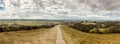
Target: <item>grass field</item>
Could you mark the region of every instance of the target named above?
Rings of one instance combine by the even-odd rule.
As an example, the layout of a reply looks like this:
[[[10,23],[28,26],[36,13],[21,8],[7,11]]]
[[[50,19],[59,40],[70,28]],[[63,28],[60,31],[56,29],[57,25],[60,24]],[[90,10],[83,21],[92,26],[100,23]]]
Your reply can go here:
[[[73,27],[70,28],[69,24],[67,25],[61,25],[61,22],[47,21],[0,21],[1,28],[0,29],[6,30],[4,29],[8,30],[13,29],[11,30],[15,29],[19,31],[6,31],[0,32],[0,44],[56,44],[56,38],[60,38],[55,36],[60,35],[62,36],[61,34],[57,34],[57,30],[59,29],[62,30],[63,37],[63,40],[62,37],[61,38],[63,41],[64,38],[65,42],[65,43],[70,44],[120,44],[120,34],[118,33],[113,34],[111,33],[101,34],[93,33],[89,33],[80,31],[80,29],[84,29],[84,30],[86,29],[87,31],[87,28],[91,28],[92,27],[93,29],[98,26],[99,27],[103,25],[99,25],[103,23],[101,23],[98,25],[95,23],[81,23],[79,26],[78,24],[80,23],[71,26],[76,27],[79,29],[74,28],[76,29],[71,28]],[[119,25],[116,24],[118,23],[105,23],[106,25],[110,24],[108,25],[116,27],[117,26],[118,26],[117,28],[118,30],[119,26]],[[104,31],[104,30],[109,28],[109,27],[107,28],[100,28],[100,31]],[[33,26],[42,26],[38,28],[37,28]],[[5,25],[6,28],[3,28],[5,27],[1,25]],[[51,27],[50,25],[55,25]],[[112,29],[116,29],[116,28],[110,28]],[[26,29],[30,29],[31,30],[26,30]],[[61,40],[57,41],[60,42]],[[7,23],[7,27],[6,25]],[[15,25],[16,24],[18,25]],[[62,26],[59,26],[60,25]],[[31,27],[32,26],[34,27]],[[46,27],[47,26],[49,27]],[[83,27],[85,28],[82,28]]]
[[[0,33],[0,44],[55,44],[56,36],[56,30],[53,26],[53,28],[44,28],[35,30],[31,30],[27,31],[28,30],[24,31],[26,30],[22,31],[10,32],[4,32]]]
[[[61,26],[62,32],[63,32],[63,36],[67,44],[120,44],[120,34],[95,34],[82,32],[68,27],[66,26]]]
[[[8,25],[15,24],[25,25],[32,26],[37,26],[50,24],[58,24],[58,22],[52,21],[0,21],[0,25],[3,24],[10,24]]]

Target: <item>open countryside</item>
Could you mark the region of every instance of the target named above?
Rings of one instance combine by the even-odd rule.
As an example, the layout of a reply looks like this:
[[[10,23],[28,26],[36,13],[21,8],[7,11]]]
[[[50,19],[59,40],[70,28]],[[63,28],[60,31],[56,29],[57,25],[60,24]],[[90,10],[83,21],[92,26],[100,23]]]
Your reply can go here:
[[[0,44],[120,44],[120,38],[119,38],[120,36],[119,31],[120,33],[119,26],[120,25],[119,22],[69,22],[53,21],[48,21],[50,22],[46,21],[1,21],[0,24],[1,22],[0,27]]]

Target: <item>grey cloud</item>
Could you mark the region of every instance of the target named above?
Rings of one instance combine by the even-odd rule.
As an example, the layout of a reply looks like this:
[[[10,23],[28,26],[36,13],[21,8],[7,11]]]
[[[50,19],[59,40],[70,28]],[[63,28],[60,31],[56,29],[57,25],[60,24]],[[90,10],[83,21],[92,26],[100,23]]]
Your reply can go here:
[[[120,2],[119,0],[48,0],[50,1],[42,0],[6,0],[5,3],[5,10],[1,11],[0,12],[0,19],[28,19],[26,18],[31,19],[29,18],[38,19],[73,19],[77,20],[75,19],[82,20],[80,19],[85,20],[83,19],[87,20],[85,19],[92,20],[117,20],[115,19],[120,20],[120,13],[118,12],[120,12],[118,8],[120,7],[119,5],[120,5],[118,2]],[[114,11],[117,9],[118,11]]]

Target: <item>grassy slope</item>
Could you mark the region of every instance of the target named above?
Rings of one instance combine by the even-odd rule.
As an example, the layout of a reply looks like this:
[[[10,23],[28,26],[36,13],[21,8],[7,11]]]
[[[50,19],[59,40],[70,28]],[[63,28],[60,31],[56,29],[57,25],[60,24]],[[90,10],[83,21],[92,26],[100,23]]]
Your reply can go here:
[[[64,38],[67,44],[120,44],[120,34],[97,34],[85,33],[71,28],[69,28],[66,26],[61,26],[61,30],[62,28]]]
[[[31,26],[37,26],[38,24],[38,26],[42,25],[53,24],[58,24],[60,22],[56,22],[52,21],[54,22],[50,21],[0,21],[0,25],[3,24],[10,24],[8,25],[14,24],[18,24]]]
[[[44,29],[46,28],[42,29],[34,30],[24,31],[10,32],[6,32],[0,33],[0,44],[55,44],[56,36],[56,28],[54,27],[52,28],[48,28]]]

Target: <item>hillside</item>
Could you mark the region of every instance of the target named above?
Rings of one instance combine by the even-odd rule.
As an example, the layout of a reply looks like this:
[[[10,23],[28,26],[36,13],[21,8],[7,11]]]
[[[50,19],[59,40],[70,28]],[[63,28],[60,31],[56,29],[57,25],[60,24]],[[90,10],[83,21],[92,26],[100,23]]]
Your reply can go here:
[[[63,32],[63,36],[67,44],[120,44],[119,40],[120,41],[119,35],[120,37],[120,34],[95,34],[82,32],[71,28],[65,26],[61,26],[61,28]]]
[[[26,30],[27,31],[23,30],[25,31],[21,31],[7,32],[1,32],[0,35],[0,44],[55,44],[56,38],[56,27],[52,27],[54,28],[45,28],[34,30],[28,30],[30,31]]]

